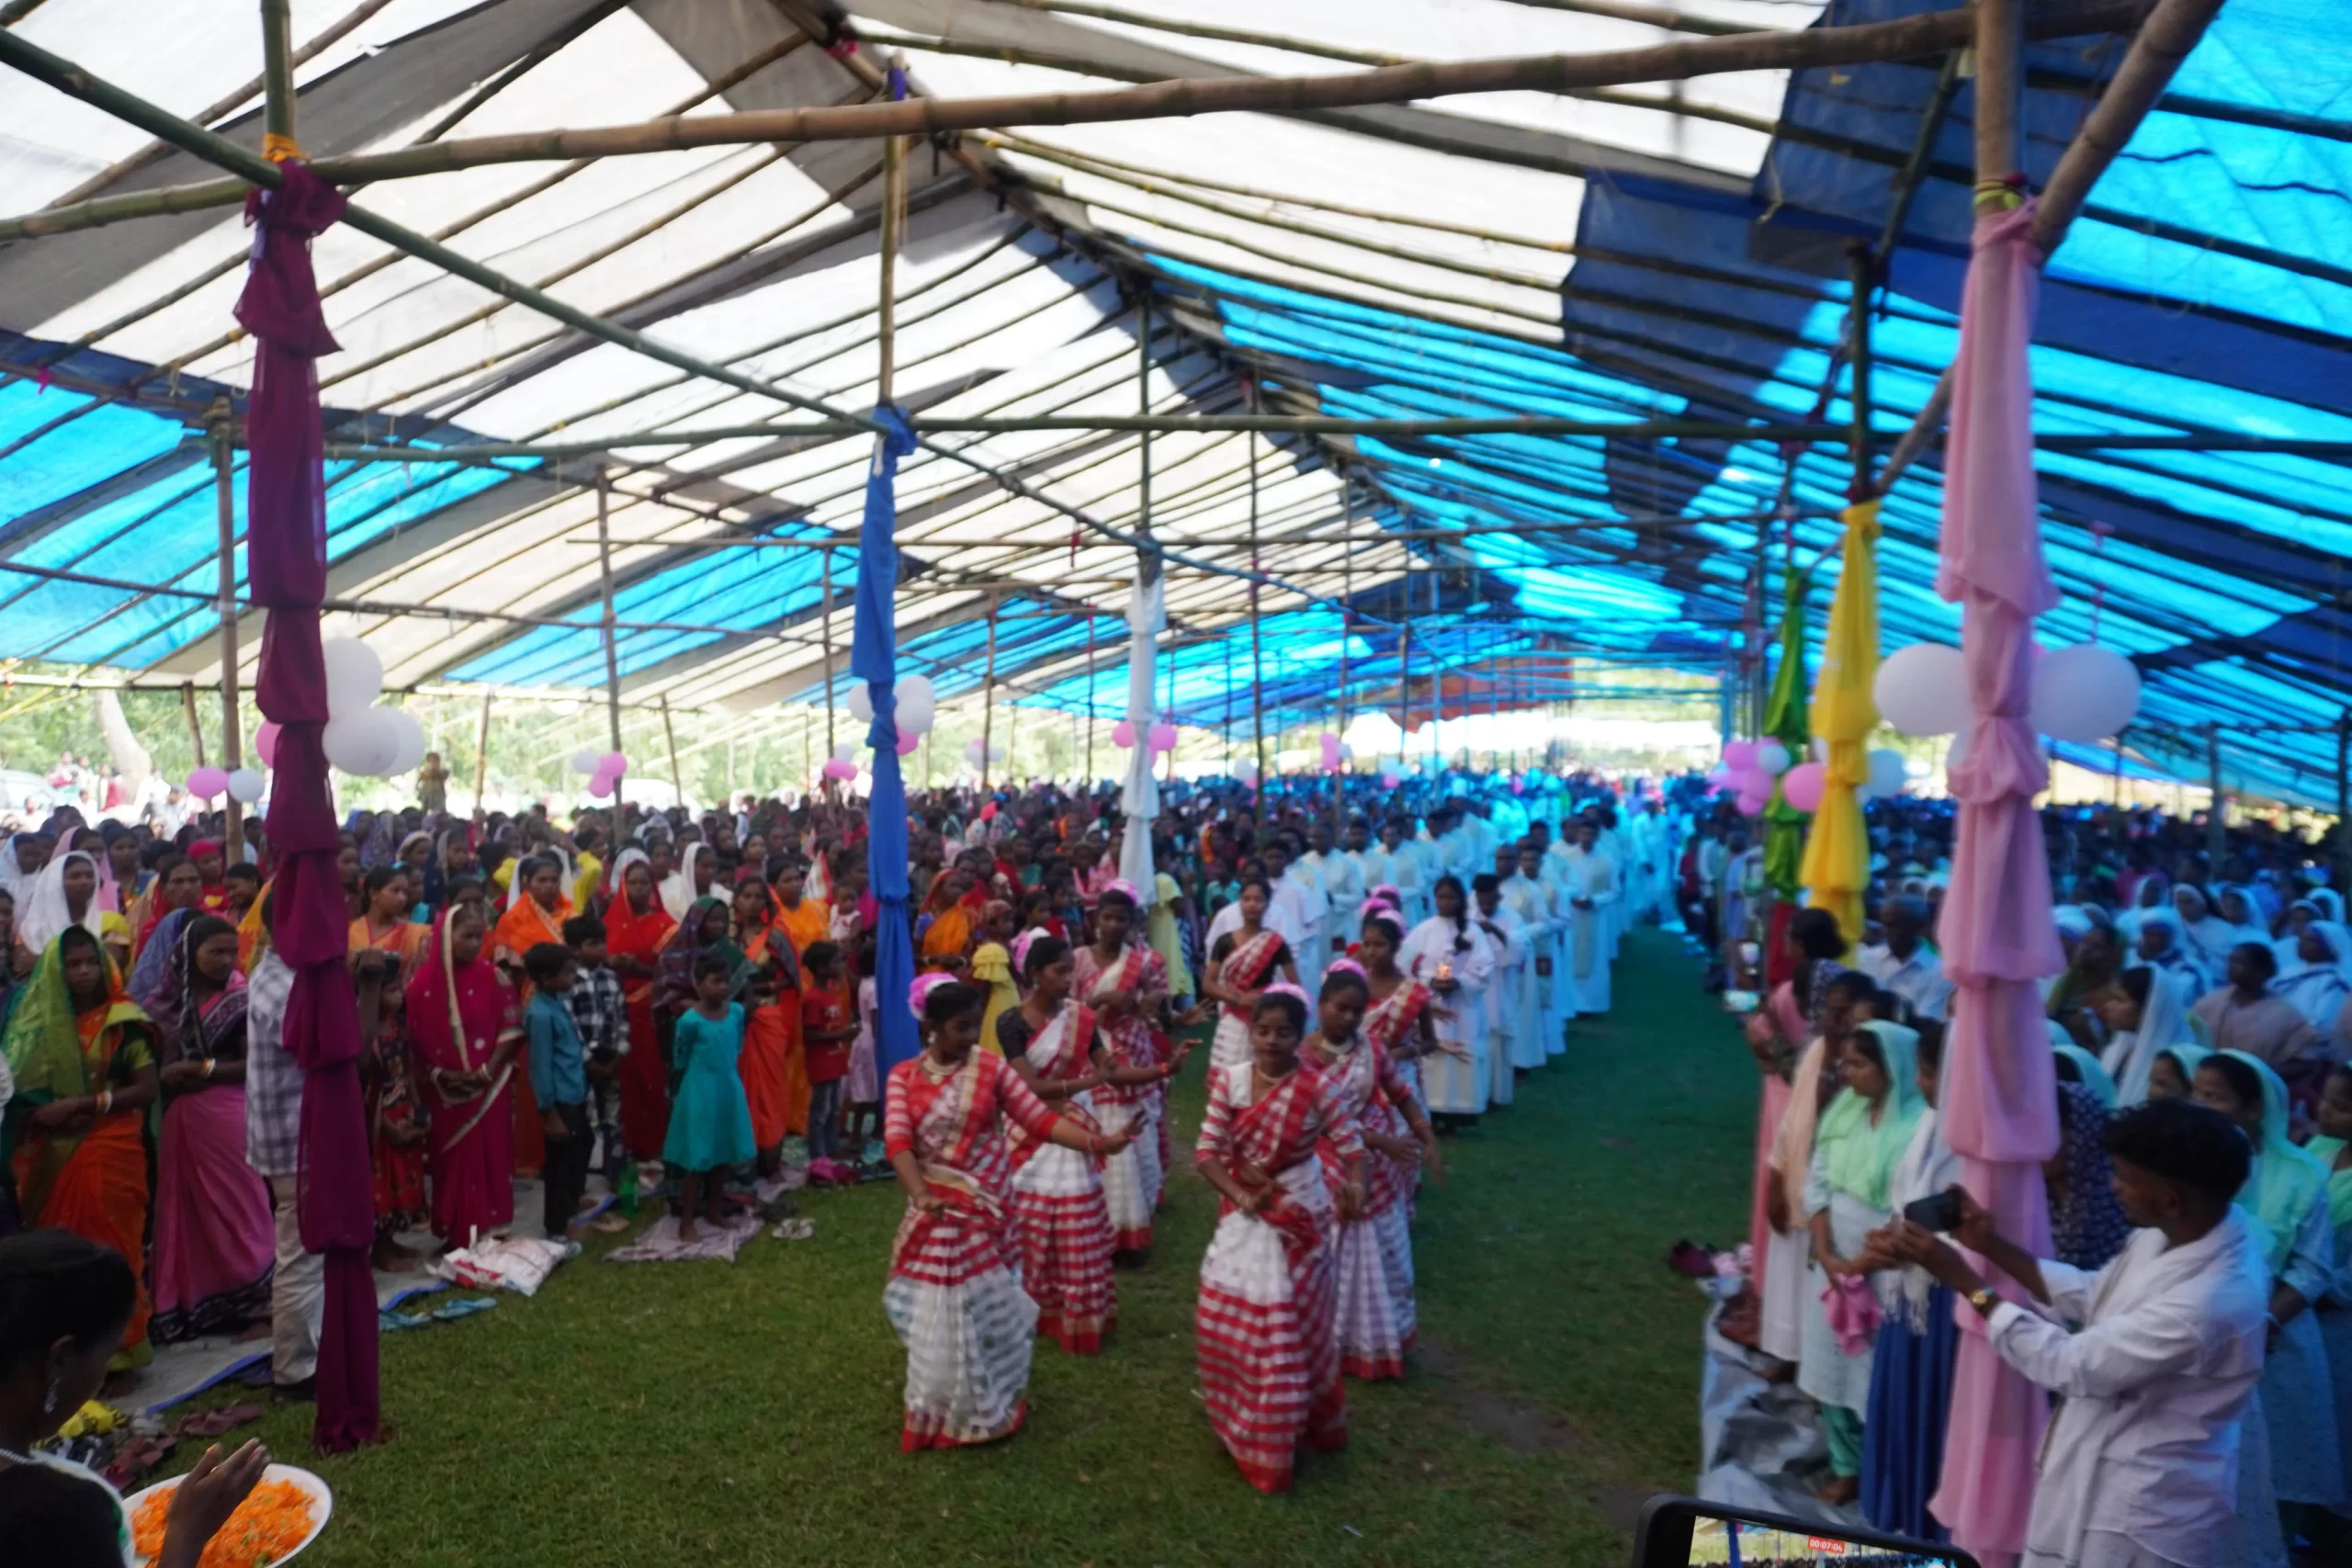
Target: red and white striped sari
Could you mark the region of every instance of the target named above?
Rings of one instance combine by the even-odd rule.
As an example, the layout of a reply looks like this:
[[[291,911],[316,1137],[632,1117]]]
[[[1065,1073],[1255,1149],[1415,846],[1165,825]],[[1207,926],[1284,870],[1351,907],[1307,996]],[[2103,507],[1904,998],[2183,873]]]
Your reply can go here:
[[[1003,1122],[1042,1139],[1057,1118],[998,1056],[977,1050],[959,1066],[943,1072],[926,1054],[900,1064],[890,1073],[886,1089],[885,1140],[890,1156],[905,1151],[916,1156],[930,1192],[948,1201],[945,1211],[926,1214],[910,1206],[894,1243],[884,1311],[909,1352],[901,1450],[984,1443],[1011,1434],[1023,1421],[1037,1309],[1020,1284],[1021,1250],[1009,1197],[1011,1162]]]
[[[1152,1219],[1165,1180],[1156,1121],[1160,1117],[1164,1083],[1123,1086],[1110,1083],[1090,1093],[1094,1111],[1105,1133],[1115,1133],[1140,1120],[1136,1142],[1107,1159],[1102,1178],[1115,1251],[1143,1251],[1152,1245]],[[1166,987],[1166,960],[1149,946],[1130,943],[1111,964],[1104,964],[1091,945],[1076,950],[1077,993],[1093,1003],[1114,995],[1135,997]],[[1102,1025],[1102,1038],[1116,1066],[1154,1068],[1163,1060],[1148,1020],[1133,1010],[1114,1024]]]
[[[1212,1427],[1247,1479],[1263,1492],[1286,1490],[1301,1441],[1327,1450],[1345,1446],[1345,1402],[1333,1322],[1334,1296],[1329,1245],[1334,1210],[1317,1150],[1326,1137],[1342,1156],[1362,1151],[1360,1136],[1329,1079],[1304,1063],[1252,1104],[1253,1066],[1213,1068],[1197,1158],[1220,1160],[1246,1190],[1273,1186],[1275,1198],[1255,1215],[1227,1203],[1203,1266],[1195,1324],[1199,1375]]]
[[[1016,1215],[1023,1258],[1022,1283],[1039,1309],[1037,1332],[1051,1336],[1069,1354],[1096,1354],[1116,1318],[1116,1292],[1112,1269],[1112,1237],[1100,1164],[1094,1156],[1018,1134],[1012,1143],[1012,1203]],[[1096,1033],[1092,1010],[1071,1001],[1030,1039],[1023,1055],[1040,1077],[1065,1079],[1086,1074]],[[1092,1131],[1097,1128],[1088,1094],[1060,1100],[1059,1112]]]
[[[1284,941],[1278,932],[1267,928],[1251,937],[1237,931],[1233,936],[1234,942],[1219,970],[1221,985],[1228,990],[1257,990],[1267,982]],[[1249,1063],[1251,1058],[1250,1040],[1250,1012],[1228,1003],[1221,1003],[1219,1018],[1212,1041],[1212,1062],[1218,1067]]]
[[[1412,1346],[1417,1327],[1406,1190],[1398,1161],[1366,1151],[1362,1165],[1366,1197],[1363,1219],[1337,1223],[1332,1244],[1336,1335],[1343,1372],[1368,1381],[1403,1376],[1403,1353]],[[1408,1128],[1391,1105],[1411,1093],[1383,1046],[1361,1033],[1331,1062],[1319,1069],[1331,1083],[1342,1109],[1363,1130],[1402,1137]],[[1345,1159],[1340,1149],[1328,1135],[1317,1146],[1325,1179],[1335,1199],[1346,1181]]]
[[[1391,1072],[1426,1115],[1427,1102],[1421,1088],[1419,1062],[1404,1058],[1403,1043],[1416,1036],[1422,1012],[1435,1003],[1436,994],[1423,983],[1407,977],[1386,998],[1369,1003],[1359,1029],[1363,1038],[1379,1046],[1387,1059]],[[1380,1156],[1379,1162],[1388,1168],[1404,1201],[1404,1218],[1410,1219],[1409,1200],[1419,1191],[1420,1167]],[[1402,1115],[1390,1108],[1394,1121],[1402,1128]]]

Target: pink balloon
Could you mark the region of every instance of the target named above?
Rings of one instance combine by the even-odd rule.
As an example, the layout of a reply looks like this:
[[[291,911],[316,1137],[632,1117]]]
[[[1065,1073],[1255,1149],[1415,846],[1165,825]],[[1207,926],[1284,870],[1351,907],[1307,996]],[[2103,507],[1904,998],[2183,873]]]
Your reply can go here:
[[[1382,774],[1381,782],[1384,788],[1392,790],[1400,787],[1402,780],[1398,774],[1391,773]]]
[[[1769,792],[1758,792],[1743,788],[1737,801],[1738,809],[1743,816],[1753,817],[1760,815],[1770,803]]]
[[[628,770],[628,760],[623,752],[615,751],[602,754],[598,762],[598,771],[615,779],[624,776]]]
[[[1806,761],[1793,767],[1780,780],[1783,796],[1792,807],[1807,813],[1817,811],[1822,802],[1826,783],[1826,766],[1819,761]]]
[[[998,814],[998,806],[993,800],[983,805],[978,814],[980,819],[984,821],[993,820]]]
[[[902,757],[911,754],[922,741],[920,734],[909,732],[899,735],[894,748],[896,754]]]
[[[1767,802],[1770,799],[1777,776],[1752,766],[1741,777],[1739,787],[1743,795],[1753,795]]]
[[[1724,768],[1736,774],[1743,773],[1753,765],[1757,744],[1754,740],[1742,739],[1727,742],[1723,746],[1722,761]]]
[[[1132,748],[1136,743],[1136,733],[1132,721],[1123,718],[1114,725],[1113,735],[1114,743],[1122,748]]]
[[[208,766],[193,770],[187,776],[186,783],[188,794],[203,799],[214,799],[225,793],[228,785],[228,775],[224,769]]]
[[[1177,743],[1178,736],[1174,726],[1164,721],[1152,724],[1148,736],[1153,751],[1165,753],[1173,750]]]
[[[610,797],[614,792],[615,781],[611,775],[600,771],[590,778],[586,789],[593,798],[602,799]]]
[[[264,767],[274,767],[276,751],[282,727],[275,721],[266,721],[257,728],[254,742],[255,754]]]
[[[1715,793],[1733,793],[1737,785],[1735,776],[1728,769],[1719,767],[1708,774],[1705,782],[1710,791]]]
[[[820,770],[824,777],[845,782],[855,779],[857,772],[856,765],[853,762],[836,758],[826,760]]]

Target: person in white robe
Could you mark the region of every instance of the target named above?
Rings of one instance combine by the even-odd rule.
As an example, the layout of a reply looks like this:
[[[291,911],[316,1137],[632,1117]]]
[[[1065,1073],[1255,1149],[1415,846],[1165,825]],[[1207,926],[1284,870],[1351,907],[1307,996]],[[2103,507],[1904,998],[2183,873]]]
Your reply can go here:
[[[1514,869],[1502,886],[1503,902],[1522,922],[1532,956],[1530,967],[1539,1005],[1536,1041],[1521,1040],[1521,1055],[1533,1057],[1518,1065],[1534,1066],[1564,1052],[1566,1018],[1561,1013],[1559,982],[1561,977],[1560,938],[1564,923],[1553,887],[1543,877],[1542,851],[1531,836],[1516,846]]]
[[[1318,819],[1308,828],[1309,853],[1302,858],[1318,878],[1329,906],[1325,930],[1330,957],[1336,957],[1359,936],[1361,908],[1370,885],[1363,880],[1362,868],[1354,858],[1334,847],[1333,834],[1328,823]]]
[[[1352,863],[1356,884],[1367,897],[1374,887],[1396,885],[1394,857],[1386,845],[1373,839],[1373,828],[1361,818],[1351,818],[1343,836],[1345,856]],[[1351,940],[1360,939],[1363,908],[1360,900],[1353,918]]]
[[[1405,900],[1402,912],[1408,921],[1416,926],[1433,913],[1432,890],[1437,875],[1435,849],[1426,829],[1412,830],[1409,821],[1384,829],[1383,842],[1390,850],[1394,880]]]
[[[1330,955],[1329,924],[1330,903],[1315,867],[1304,857],[1294,853],[1298,847],[1295,835],[1287,837],[1279,846],[1269,846],[1266,854],[1269,874],[1275,882],[1276,902],[1291,902],[1301,936],[1293,950],[1302,981],[1313,996],[1318,988]]]
[[[2290,940],[2277,944],[2292,955],[2280,963],[2279,972],[2269,987],[2272,992],[2287,1000],[2323,1036],[2332,1036],[2347,997],[2352,997],[2352,931],[2336,922],[2314,919]]]
[[[1473,892],[1478,921],[1497,948],[1498,968],[1488,1009],[1490,1097],[1498,1104],[1510,1104],[1517,1077],[1546,1062],[1540,1038],[1543,1011],[1532,942],[1528,928],[1502,899],[1500,877],[1490,872],[1474,880]]]
[[[1620,892],[1616,866],[1597,848],[1599,826],[1589,819],[1576,825],[1576,839],[1562,857],[1561,883],[1566,904],[1564,942],[1566,966],[1571,976],[1576,1016],[1606,1014],[1611,1009],[1611,966],[1608,945],[1609,910],[1618,902]]]
[[[1489,818],[1490,807],[1487,803],[1474,798],[1464,803],[1461,828],[1464,842],[1461,874],[1470,878],[1492,869],[1499,837]]]
[[[2270,1285],[2257,1224],[2231,1202],[2252,1165],[2248,1142],[2224,1115],[2184,1100],[2164,1100],[2120,1112],[2106,1134],[2120,1206],[2136,1229],[2118,1257],[2095,1273],[2037,1258],[1998,1235],[1985,1212],[1963,1193],[1957,1240],[2029,1292],[2040,1311],[2004,1298],[1949,1243],[1907,1221],[1895,1227],[1890,1246],[1897,1259],[1923,1267],[1983,1316],[1994,1352],[2039,1386],[2064,1396],[2044,1438],[2021,1563],[2023,1568],[2183,1568],[2218,1562],[2235,1520],[2244,1420],[2264,1363]]]
[[[1397,961],[1401,969],[1436,992],[1441,1000],[1432,1019],[1442,1051],[1422,1062],[1424,1094],[1432,1115],[1456,1119],[1482,1115],[1487,1102],[1491,1076],[1486,1040],[1485,1001],[1497,968],[1493,945],[1471,915],[1468,897],[1459,881],[1448,875],[1438,880],[1432,892],[1437,912],[1413,929]]]

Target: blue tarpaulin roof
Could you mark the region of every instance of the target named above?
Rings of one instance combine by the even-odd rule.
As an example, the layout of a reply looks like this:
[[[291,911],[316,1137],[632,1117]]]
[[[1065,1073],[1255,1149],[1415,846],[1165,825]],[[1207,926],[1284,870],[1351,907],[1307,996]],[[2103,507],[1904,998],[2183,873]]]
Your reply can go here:
[[[1970,225],[1973,91],[1932,60],[1707,78],[1615,103],[1512,94],[1301,120],[1228,115],[975,139],[996,191],[948,159],[920,158],[900,287],[899,390],[918,410],[963,415],[1225,411],[1847,423],[1848,252],[1902,217],[1872,307],[1872,424],[1904,430],[1952,356]],[[2136,748],[2202,774],[2201,725],[2221,723],[2233,784],[2330,805],[2346,682],[2343,563],[2352,546],[2344,459],[2352,449],[2352,30],[2314,0],[2231,0],[2048,263],[2034,360],[2041,458],[2045,538],[2066,602],[2041,623],[2046,645],[2097,638],[2131,654],[2147,683]],[[1247,730],[1254,677],[1271,723],[1334,713],[1342,664],[1356,701],[1394,701],[1399,679],[1533,653],[1572,655],[1579,673],[1528,698],[1607,685],[1611,665],[1735,672],[1751,603],[1778,606],[1784,572],[1809,567],[1812,614],[1826,606],[1850,462],[1842,445],[1516,435],[1379,439],[1184,434],[1152,443],[1148,521],[1174,552],[1167,704],[1184,721]],[[629,697],[736,709],[824,700],[825,551],[856,522],[867,441],[750,435],[484,464],[331,460],[331,588],[401,685],[595,686],[604,681],[594,468],[610,466],[617,662]],[[251,352],[227,327],[243,232],[225,210],[130,223],[0,248],[0,561],[80,574],[79,582],[0,572],[0,659],[158,685],[212,679],[217,521],[204,419],[250,381]],[[705,355],[853,408],[872,400],[876,183],[870,148],[832,142],[468,171],[368,193],[487,262]],[[400,0],[304,69],[304,141],[317,154],[383,145],[474,99],[449,135],[673,112],[725,78],[724,107],[836,101],[859,87],[851,64],[790,41],[758,6],[684,22],[677,6],[626,6],[526,64],[586,4]],[[322,363],[332,441],[578,440],[769,421],[777,405],[581,338],[339,230],[317,256],[342,354]],[[982,685],[993,605],[1001,696],[1114,717],[1124,701],[1126,547],[935,456],[918,455],[900,479],[902,660],[952,700]],[[922,0],[873,0],[857,24],[910,51],[922,86],[949,96],[1106,79],[1332,69],[1320,46],[1436,57],[1655,42],[1674,28],[1480,0],[1306,6],[1283,42],[1213,41],[984,3],[944,19]],[[102,0],[51,0],[19,24],[27,37],[189,112],[243,80],[257,42],[215,39],[164,69],[162,39],[121,36]],[[1133,434],[1046,432],[956,438],[1094,520],[1130,529],[1145,517],[1143,446]],[[138,136],[16,79],[0,83],[0,168],[33,207],[138,151]],[[1957,615],[1933,592],[1940,476],[1932,450],[1888,496],[1881,558],[1887,645],[1956,637]],[[2102,36],[2032,46],[2023,120],[2028,176],[2045,180],[2129,45]],[[832,562],[833,698],[843,696],[853,559]],[[1928,0],[1837,0],[1813,19],[1838,26],[1929,9]],[[1724,0],[1707,24],[1796,26],[1807,7]],[[1159,9],[1242,33],[1262,19],[1237,0]],[[204,172],[175,153],[93,189],[187,181]],[[1148,379],[1136,383],[1137,300],[1151,303]],[[2181,446],[2098,450],[2099,436],[2182,438]],[[250,136],[250,105],[215,118]],[[298,34],[334,18],[298,5]]]

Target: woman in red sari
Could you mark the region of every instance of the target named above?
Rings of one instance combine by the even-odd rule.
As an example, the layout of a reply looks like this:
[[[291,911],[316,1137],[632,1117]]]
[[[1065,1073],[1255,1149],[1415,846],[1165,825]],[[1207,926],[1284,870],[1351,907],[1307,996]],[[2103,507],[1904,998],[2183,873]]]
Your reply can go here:
[[[772,891],[761,874],[746,869],[736,881],[731,909],[735,938],[752,969],[743,1044],[738,1064],[752,1122],[759,1175],[772,1178],[781,1170],[781,1146],[789,1133],[806,1133],[808,1086],[803,1058],[797,989],[798,963]]]
[[[608,960],[622,986],[630,1048],[619,1066],[622,1138],[629,1157],[638,1160],[659,1158],[669,1118],[668,1075],[651,1004],[660,953],[677,923],[660,899],[646,852],[634,848],[623,852],[616,863],[616,893],[605,913]]]
[[[1294,986],[1298,982],[1294,958],[1281,934],[1261,924],[1272,901],[1272,885],[1260,876],[1244,883],[1239,896],[1240,929],[1220,936],[1212,949],[1204,985],[1204,994],[1223,1004],[1212,1041],[1212,1062],[1219,1068],[1250,1061],[1251,1018],[1261,989],[1276,978]]]
[[[514,1057],[524,1040],[518,1003],[485,951],[485,924],[479,911],[458,904],[445,914],[406,998],[409,1025],[423,1072],[423,1097],[430,1120],[427,1158],[432,1179],[433,1230],[448,1246],[462,1246],[513,1219]]]
[[[153,1356],[147,1331],[151,1304],[143,1273],[150,1194],[143,1128],[147,1111],[161,1092],[153,1027],[144,1011],[128,998],[120,976],[88,930],[72,926],[50,943],[17,999],[6,1033],[6,1055],[17,1089],[6,1114],[15,1146],[12,1166],[24,1227],[65,1229],[119,1252],[130,1265],[137,1299],[117,1365],[141,1365]]]
[[[566,946],[561,929],[575,910],[564,892],[562,864],[551,856],[526,857],[514,870],[514,884],[517,890],[490,936],[491,956],[513,987],[518,1010],[528,1005],[532,991],[524,971],[524,958],[531,947],[544,942]],[[515,1125],[513,1135],[517,1174],[526,1179],[537,1177],[545,1164],[545,1129],[526,1072],[514,1077]]]
[[[373,1262],[379,1270],[398,1272],[416,1262],[397,1240],[399,1234],[423,1226],[429,1220],[425,1187],[427,1127],[421,1107],[406,1013],[406,994],[421,964],[430,933],[428,927],[405,918],[414,900],[408,874],[398,866],[378,866],[362,878],[368,908],[349,927],[348,939],[365,1020],[371,989],[375,1000],[373,1037],[363,1063],[365,1102],[368,1108],[377,1231]]]
[[[1396,962],[1404,942],[1403,923],[1393,908],[1367,906],[1358,948],[1369,998],[1360,1027],[1363,1037],[1381,1050],[1409,1099],[1415,1113],[1426,1115],[1426,1102],[1419,1086],[1419,1060],[1431,1052],[1460,1049],[1442,1043],[1435,1030],[1436,994],[1428,986],[1405,974]],[[1391,1175],[1397,1179],[1408,1220],[1410,1214],[1410,1198],[1418,1190],[1421,1169],[1419,1162],[1392,1163]],[[1406,1113],[1401,1100],[1390,1108],[1399,1117]]]
[[[1103,1136],[1057,1114],[999,1056],[975,1050],[985,1003],[981,991],[942,974],[918,977],[908,1001],[920,1021],[924,1051],[892,1069],[886,1089],[885,1145],[909,1205],[893,1246],[884,1311],[908,1352],[901,1446],[904,1451],[989,1442],[1008,1436],[1023,1423],[1038,1309],[1021,1283],[1022,1253],[1012,1215],[1008,1126],[1032,1141],[1091,1158],[1117,1153],[1127,1135]]]
[[[1250,1483],[1267,1493],[1287,1490],[1300,1443],[1331,1450],[1346,1444],[1345,1403],[1335,1328],[1331,1247],[1335,1205],[1317,1145],[1327,1141],[1343,1174],[1336,1205],[1338,1220],[1360,1219],[1364,1208],[1363,1145],[1330,1079],[1300,1059],[1308,1007],[1302,992],[1287,985],[1269,989],[1252,1010],[1250,1061],[1214,1068],[1195,1164],[1224,1200],[1219,1223],[1202,1268],[1195,1328],[1200,1382],[1213,1428]]]
[[[1102,1183],[1115,1251],[1143,1254],[1152,1246],[1152,1221],[1164,1180],[1158,1130],[1166,1082],[1182,1066],[1188,1047],[1180,1046],[1163,1062],[1150,1022],[1166,991],[1166,961],[1150,946],[1130,941],[1137,908],[1132,885],[1116,879],[1100,894],[1096,917],[1097,942],[1073,953],[1075,992],[1094,1010],[1100,1042],[1107,1053],[1109,1078],[1091,1097],[1094,1114],[1106,1132],[1134,1125],[1137,1141],[1104,1167]]]

